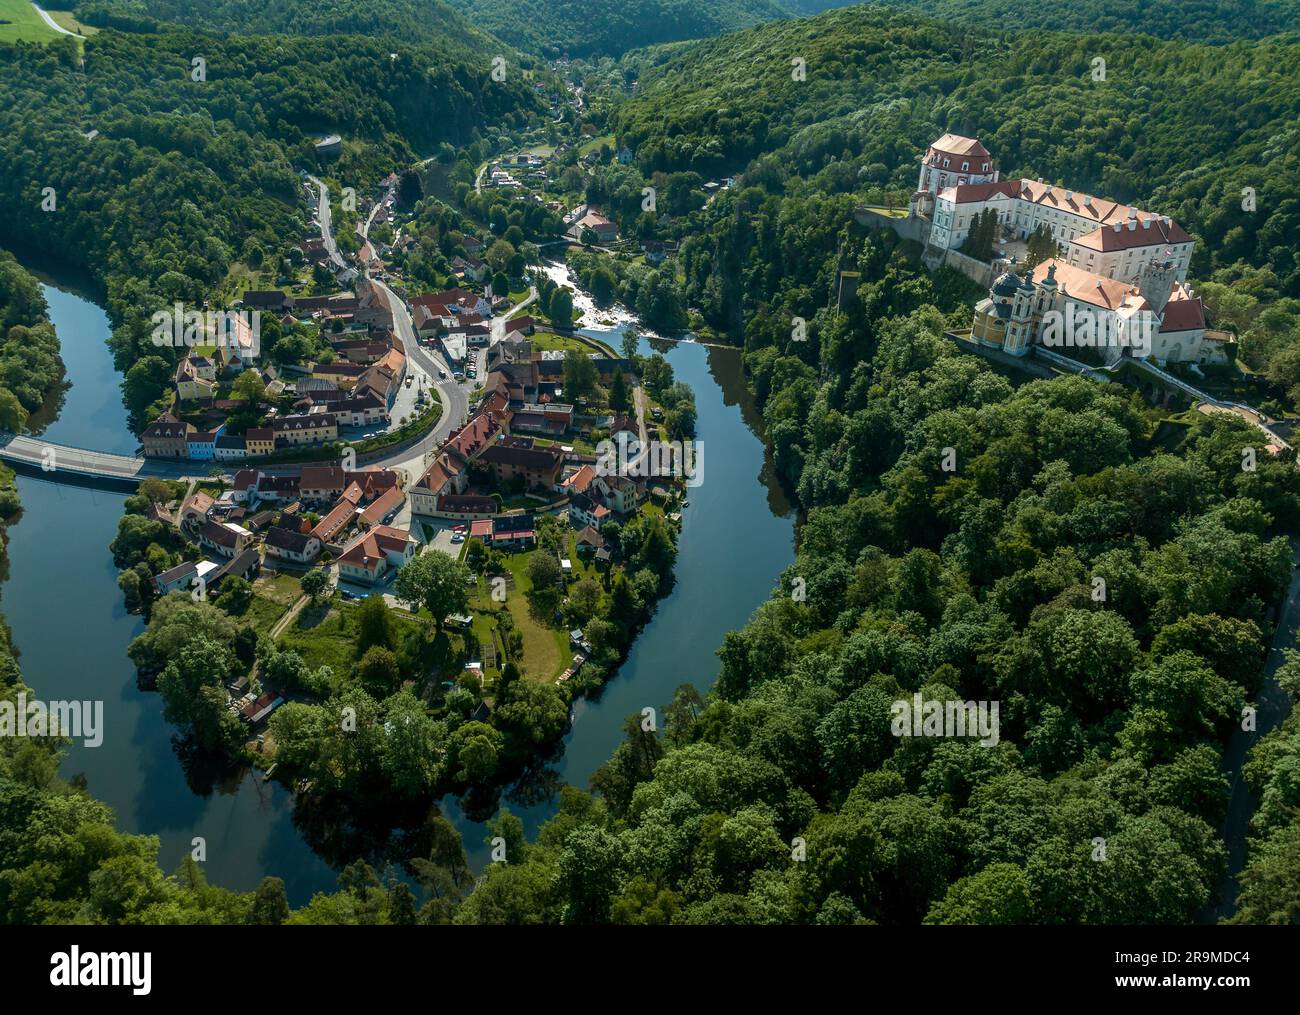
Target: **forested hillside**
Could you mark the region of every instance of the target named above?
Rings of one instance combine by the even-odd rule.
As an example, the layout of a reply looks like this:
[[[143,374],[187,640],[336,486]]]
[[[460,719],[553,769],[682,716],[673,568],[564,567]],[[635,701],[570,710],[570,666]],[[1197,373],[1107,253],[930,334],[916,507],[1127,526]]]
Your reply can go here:
[[[1295,405],[1300,393],[1300,269],[1293,237],[1300,228],[1300,204],[1288,182],[1300,176],[1300,131],[1295,122],[1300,82],[1290,70],[1300,58],[1300,36],[1224,48],[1121,37],[1042,33],[1027,47],[1016,35],[857,7],[802,21],[768,25],[712,41],[627,56],[629,71],[640,75],[636,94],[613,114],[618,143],[633,147],[641,173],[694,171],[705,177],[742,172],[744,190],[717,202],[684,229],[685,298],[714,328],[741,333],[741,310],[764,306],[808,318],[824,302],[830,281],[824,270],[851,200],[904,203],[916,184],[917,158],[945,130],[978,137],[997,159],[1004,176],[1042,177],[1068,187],[1172,215],[1199,240],[1190,272],[1217,323],[1240,334],[1242,359],[1271,380],[1280,400]],[[842,196],[845,204],[831,219],[823,203]],[[1105,60],[1104,80],[1094,80],[1097,58]],[[793,73],[804,60],[806,80]],[[778,195],[795,203],[767,203]]]
[[[1281,532],[1300,519],[1300,480],[1292,460],[1269,460],[1256,431],[1239,420],[1198,415],[1166,421],[1126,389],[1077,378],[1015,384],[940,336],[942,297],[915,263],[879,236],[845,236],[846,257],[872,279],[857,306],[831,323],[822,349],[756,332],[746,357],[781,464],[810,508],[794,565],[748,625],[724,641],[718,684],[706,702],[687,689],[667,708],[660,737],[629,721],[629,739],[592,781],[600,799],[572,795],[535,841],[488,869],[457,919],[470,922],[773,923],[1186,923],[1217,896],[1226,860],[1217,832],[1228,797],[1220,750],[1258,684],[1275,605],[1290,579],[1292,558]],[[925,701],[999,701],[1001,738],[901,737],[891,728],[891,708],[919,693]],[[1247,445],[1260,457],[1255,472],[1241,469]]]
[[[1255,39],[1300,27],[1300,3],[1295,0],[1041,0],[1032,4],[1014,0],[864,0],[865,4],[886,7],[989,28],[1010,30],[1139,33],[1164,38],[1218,44]],[[806,0],[807,7],[818,6],[823,10],[837,4],[819,4],[817,0]]]
[[[43,405],[52,390],[62,377],[64,368],[59,353],[59,341],[48,318],[46,302],[38,282],[20,266],[9,252],[0,249],[0,428],[14,432],[23,431],[29,415]]]
[[[450,4],[438,0],[205,0],[64,0],[50,6],[75,10],[78,18],[87,24],[136,31],[156,32],[169,23],[242,35],[254,34],[395,36],[412,41],[445,41],[458,39],[475,45],[487,42],[486,35]]]
[[[684,297],[708,326],[741,342],[777,468],[807,509],[795,563],[746,627],[726,637],[717,684],[706,699],[687,687],[666,708],[659,736],[629,720],[627,741],[593,780],[596,798],[573,792],[532,844],[508,833],[510,863],[491,865],[456,918],[464,922],[768,923],[1189,923],[1218,901],[1227,859],[1220,833],[1229,794],[1222,749],[1260,685],[1267,646],[1293,572],[1288,538],[1300,523],[1300,478],[1292,452],[1269,457],[1259,431],[1237,418],[1152,407],[1134,390],[1077,377],[1038,381],[1001,373],[941,337],[946,324],[968,322],[975,289],[959,277],[923,271],[917,247],[859,226],[853,211],[862,201],[907,200],[924,144],[948,129],[982,138],[1007,172],[1040,175],[1175,215],[1202,240],[1195,271],[1214,278],[1216,306],[1263,293],[1249,325],[1293,350],[1299,281],[1291,236],[1299,210],[1283,181],[1297,174],[1295,41],[1225,49],[1051,34],[1028,48],[1013,37],[857,9],[626,58],[641,85],[616,115],[618,142],[634,148],[639,173],[743,174],[739,186],[677,220]],[[1243,918],[1295,911],[1290,742],[1280,733],[1257,751],[1251,778],[1273,800],[1243,885]],[[890,723],[896,702],[998,702],[1000,738],[900,736]],[[840,269],[860,271],[863,287],[842,311],[828,298]],[[1258,213],[1243,211],[1242,186],[1257,188]],[[1106,80],[1092,80],[1092,57],[1105,53]],[[796,58],[806,61],[806,81],[790,75]]]
[[[800,13],[789,0],[716,0],[707,4],[689,0],[471,0],[468,11],[475,23],[518,47],[549,56],[589,57],[606,55],[616,56],[628,50],[644,46],[689,39],[707,38]]]
[[[541,107],[522,73],[492,82],[486,50],[473,49],[461,38],[415,44],[361,37],[217,37],[184,30],[152,35],[104,31],[84,43],[85,67],[78,66],[78,45],[68,38],[46,46],[0,46],[0,241],[7,237],[90,272],[106,286],[118,366],[126,372],[149,350],[150,313],[177,300],[198,306],[236,260],[254,253],[273,257],[307,233],[298,168],[326,172],[363,190],[442,142],[468,144],[481,128],[523,126]],[[127,402],[136,424],[170,378],[169,365],[127,374]],[[329,131],[344,136],[344,153],[327,164],[318,161],[312,142]],[[194,58],[204,60],[204,80],[194,80]]]

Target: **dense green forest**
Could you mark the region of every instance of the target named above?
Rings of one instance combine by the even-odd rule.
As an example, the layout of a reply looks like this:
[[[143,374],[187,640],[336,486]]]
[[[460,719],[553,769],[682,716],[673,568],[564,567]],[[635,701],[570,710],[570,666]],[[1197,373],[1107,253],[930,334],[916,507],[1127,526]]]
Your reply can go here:
[[[308,234],[298,167],[326,173],[364,192],[388,171],[410,164],[421,150],[473,141],[489,122],[500,128],[524,126],[542,108],[530,84],[517,74],[495,83],[486,72],[488,50],[474,50],[463,37],[417,44],[360,37],[218,37],[186,31],[149,35],[104,31],[84,43],[84,69],[74,40],[0,47],[0,234],[91,273],[106,289],[116,363],[125,373],[125,401],[138,426],[171,378],[171,367],[150,341],[152,311],[177,300],[199,306],[240,258],[273,257]],[[345,150],[337,160],[321,165],[312,145],[315,138],[330,131],[344,135]],[[203,80],[195,80],[195,58],[203,59]]]
[[[48,318],[46,302],[38,282],[20,266],[10,253],[0,249],[0,427],[15,433],[23,430],[30,414],[42,406],[62,377],[64,368],[59,353],[59,340]]]
[[[846,255],[870,279],[858,304],[834,319],[821,349],[754,329],[745,354],[779,462],[809,508],[795,564],[745,628],[726,637],[717,686],[705,701],[686,688],[664,710],[666,729],[657,737],[630,720],[628,740],[592,780],[598,799],[574,794],[538,837],[487,870],[456,919],[470,922],[773,923],[1134,923],[1190,921],[1218,895],[1226,858],[1217,832],[1228,797],[1220,750],[1256,690],[1276,604],[1291,578],[1291,555],[1282,533],[1300,518],[1300,482],[1292,458],[1268,460],[1256,431],[1239,421],[1200,416],[1167,418],[1124,387],[1075,378],[1015,383],[942,339],[943,313],[961,303],[942,295],[907,252],[879,236],[844,236]],[[891,730],[891,704],[920,693],[926,701],[1000,701],[1000,742],[984,747],[975,738],[899,737]],[[1256,448],[1258,469],[1242,470],[1245,446]]]
[[[1255,39],[1300,27],[1300,3],[1295,0],[1043,0],[1030,4],[1014,0],[865,0],[866,4],[925,14],[936,19],[959,21],[985,28],[1087,32],[1091,34],[1108,32],[1149,34],[1161,38],[1220,44]]]
[[[682,40],[707,38],[773,20],[794,17],[809,12],[799,0],[715,0],[706,4],[689,0],[469,0],[468,13],[476,24],[520,48],[548,56],[577,58],[618,55],[630,49]]]
[[[235,34],[341,35],[392,36],[414,41],[440,41],[457,38],[477,46],[488,42],[484,32],[449,3],[436,0],[206,0],[61,0],[48,6],[74,10],[78,18],[88,25],[154,33],[170,23]]]

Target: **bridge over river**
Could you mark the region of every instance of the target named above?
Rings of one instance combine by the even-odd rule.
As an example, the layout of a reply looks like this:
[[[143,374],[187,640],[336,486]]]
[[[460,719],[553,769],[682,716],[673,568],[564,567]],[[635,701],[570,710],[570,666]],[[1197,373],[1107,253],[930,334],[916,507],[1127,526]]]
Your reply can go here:
[[[0,431],[0,460],[21,471],[36,474],[49,481],[82,485],[104,485],[133,490],[142,479],[152,477],[178,480],[194,474],[205,475],[205,470],[195,468],[196,464],[188,461],[169,461],[116,454],[59,444],[30,436]]]

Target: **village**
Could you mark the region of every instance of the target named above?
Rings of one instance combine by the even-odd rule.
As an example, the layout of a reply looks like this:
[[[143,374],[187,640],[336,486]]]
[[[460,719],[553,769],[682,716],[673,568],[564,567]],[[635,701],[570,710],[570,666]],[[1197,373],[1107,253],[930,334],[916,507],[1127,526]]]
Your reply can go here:
[[[272,318],[285,333],[308,326],[332,353],[286,370],[257,357],[257,343],[218,343],[189,349],[176,368],[173,406],[140,435],[145,456],[207,464],[151,499],[146,514],[166,531],[148,536],[148,584],[131,604],[140,608],[175,593],[237,609],[261,638],[299,652],[310,665],[349,666],[357,613],[366,599],[379,598],[405,631],[428,641],[445,639],[412,684],[431,703],[453,685],[468,688],[488,717],[494,687],[509,662],[530,679],[561,685],[575,676],[594,649],[585,629],[625,575],[648,522],[676,529],[684,489],[679,479],[609,466],[598,450],[605,441],[636,449],[667,438],[663,410],[641,385],[636,362],[585,336],[556,334],[507,297],[496,296],[479,263],[454,263],[457,286],[412,297],[388,272],[365,232],[391,217],[395,177],[361,208],[366,217],[352,268],[332,252],[327,229],[301,244],[306,261],[327,266],[342,293],[298,296],[282,290],[245,290],[239,305]],[[395,594],[399,571],[425,553],[442,553],[470,566],[469,612],[440,618]],[[294,693],[255,668],[226,682],[230,709],[247,725],[254,750],[264,751],[264,723]],[[577,373],[586,380],[570,397],[565,378]],[[467,396],[461,422],[449,418]]]

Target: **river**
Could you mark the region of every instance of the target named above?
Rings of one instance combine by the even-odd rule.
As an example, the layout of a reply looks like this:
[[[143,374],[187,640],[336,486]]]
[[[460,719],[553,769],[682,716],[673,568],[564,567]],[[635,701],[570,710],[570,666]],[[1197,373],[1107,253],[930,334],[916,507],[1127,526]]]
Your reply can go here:
[[[126,648],[143,624],[124,610],[109,547],[121,514],[122,496],[19,476],[24,515],[10,531],[10,569],[1,604],[20,652],[25,679],[44,699],[103,699],[106,731],[102,746],[70,748],[63,774],[85,773],[91,793],[114,808],[121,829],[159,836],[161,866],[173,870],[199,835],[206,841],[208,879],[226,887],[248,891],[266,874],[283,877],[291,904],[302,905],[313,892],[334,888],[335,871],[313,853],[293,823],[291,797],[282,787],[248,774],[197,794],[187,780],[156,694],[138,691]],[[677,378],[693,386],[698,404],[697,438],[704,446],[704,482],[690,491],[679,546],[676,586],[638,639],[623,667],[595,700],[579,700],[555,773],[561,781],[586,788],[590,776],[621,741],[623,719],[647,705],[661,708],[684,681],[706,691],[719,668],[715,653],[727,631],[743,625],[793,558],[794,514],[776,482],[759,435],[761,422],[745,384],[737,350],[641,338],[642,352],[664,351]],[[50,440],[130,454],[137,444],[126,428],[116,373],[106,345],[108,318],[88,298],[46,281],[45,292],[60,339],[70,387],[43,432]],[[487,860],[486,828],[467,817],[453,799],[441,804],[461,832],[472,866],[479,869]],[[555,798],[523,806],[506,799],[505,804],[523,819],[530,836],[554,810]],[[622,328],[585,331],[618,347]]]

